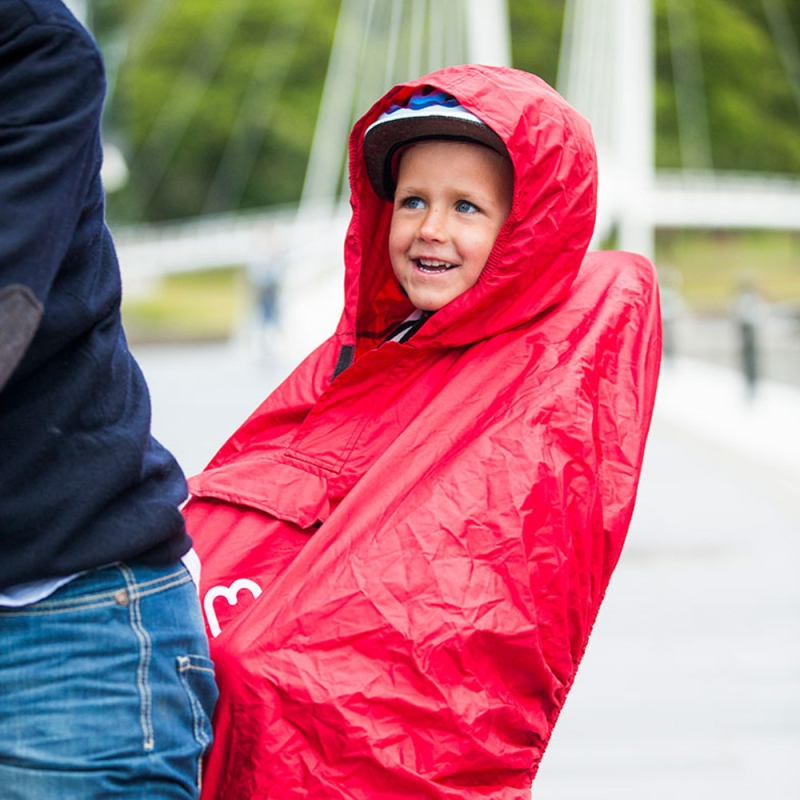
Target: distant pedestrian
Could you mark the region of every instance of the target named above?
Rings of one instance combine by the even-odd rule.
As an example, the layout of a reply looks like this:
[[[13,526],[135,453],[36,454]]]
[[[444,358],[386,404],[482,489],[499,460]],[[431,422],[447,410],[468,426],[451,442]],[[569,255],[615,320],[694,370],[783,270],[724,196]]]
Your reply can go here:
[[[270,258],[253,261],[248,266],[247,272],[249,285],[254,295],[254,307],[250,322],[252,327],[251,336],[256,357],[270,362],[279,351],[278,342],[279,335],[278,320],[278,309],[280,285],[283,263],[282,258],[277,255]]]
[[[681,295],[682,276],[679,270],[674,267],[667,265],[658,268],[662,322],[662,350],[665,361],[670,362],[677,356],[678,348],[678,337],[677,333],[678,321],[685,309],[685,304]]]
[[[767,306],[752,279],[746,279],[742,281],[734,303],[733,313],[738,335],[741,368],[745,383],[746,393],[749,399],[754,399],[761,368],[760,333],[766,318]]]
[[[59,800],[63,798],[196,798],[201,758],[210,740],[210,719],[216,692],[195,585],[181,557],[194,564],[179,507],[187,492],[179,464],[150,436],[150,405],[145,381],[126,344],[120,321],[120,274],[111,237],[104,221],[100,129],[105,82],[101,56],[91,37],[59,0],[0,0],[0,556],[0,796],[6,800]]]

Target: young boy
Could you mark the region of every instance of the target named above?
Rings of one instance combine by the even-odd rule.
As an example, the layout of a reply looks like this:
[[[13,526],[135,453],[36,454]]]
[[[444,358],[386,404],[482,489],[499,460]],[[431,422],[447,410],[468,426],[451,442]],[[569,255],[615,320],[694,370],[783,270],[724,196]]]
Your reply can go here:
[[[345,308],[335,335],[308,357],[227,442],[204,473],[193,479],[185,516],[204,565],[202,594],[221,693],[204,798],[525,798],[572,681],[629,524],[653,402],[660,350],[657,292],[652,265],[631,253],[587,253],[597,203],[595,155],[588,124],[540,79],[511,69],[463,65],[394,88],[356,124],[350,142],[353,215],[345,246]]]

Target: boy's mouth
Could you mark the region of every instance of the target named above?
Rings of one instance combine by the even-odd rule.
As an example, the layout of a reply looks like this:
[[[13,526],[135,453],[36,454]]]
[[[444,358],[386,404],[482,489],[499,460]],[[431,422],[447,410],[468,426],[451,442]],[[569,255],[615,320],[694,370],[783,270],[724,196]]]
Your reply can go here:
[[[443,273],[458,266],[459,265],[432,259],[417,258],[419,259],[414,259],[416,265],[420,271],[431,274]]]

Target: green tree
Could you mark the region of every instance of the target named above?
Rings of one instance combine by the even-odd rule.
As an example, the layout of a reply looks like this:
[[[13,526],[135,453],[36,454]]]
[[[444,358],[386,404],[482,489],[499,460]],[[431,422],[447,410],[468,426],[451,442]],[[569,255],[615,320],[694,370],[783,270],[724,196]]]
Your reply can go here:
[[[130,183],[110,200],[110,214],[120,219],[169,219],[207,212],[293,202],[299,195],[323,84],[338,4],[323,0],[227,0],[174,0],[140,36],[131,38],[108,112],[109,135],[120,140],[130,168]]]
[[[92,24],[106,54],[112,91],[106,117],[107,136],[121,147],[131,170],[129,184],[109,198],[109,215],[118,221],[165,220],[214,211],[242,209],[295,202],[299,198],[340,3],[329,0],[93,0]],[[788,12],[788,37],[800,32],[800,0],[654,0],[656,55],[656,162],[659,167],[698,166],[681,161],[688,151],[686,137],[707,118],[710,164],[716,169],[800,173],[800,110],[765,11],[768,3],[779,4]],[[565,0],[509,0],[513,65],[538,74],[553,85],[556,81]],[[691,58],[700,77],[700,114],[678,121],[678,106],[676,76],[681,77],[682,58]],[[696,47],[675,24],[676,8],[696,21]]]
[[[800,111],[793,95],[791,83],[769,25],[762,0],[671,0],[674,5],[687,7],[696,14],[700,59],[711,149],[711,167],[721,170],[800,173]],[[667,0],[656,0],[656,59],[657,77],[656,100],[656,160],[659,167],[693,166],[682,164],[676,102],[676,71],[673,56],[679,44],[671,38],[681,31],[670,30]],[[792,29],[789,34],[800,32],[800,2],[785,2]]]

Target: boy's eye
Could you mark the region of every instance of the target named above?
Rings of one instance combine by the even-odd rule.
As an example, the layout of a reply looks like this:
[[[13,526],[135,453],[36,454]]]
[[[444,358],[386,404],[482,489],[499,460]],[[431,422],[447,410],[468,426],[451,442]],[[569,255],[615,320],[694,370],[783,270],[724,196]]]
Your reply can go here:
[[[414,196],[406,197],[402,202],[402,206],[406,208],[413,209],[420,209],[424,207],[424,203],[422,199],[418,197]]]
[[[478,207],[472,203],[465,200],[461,200],[456,203],[456,211],[463,213],[474,213],[479,211]]]

